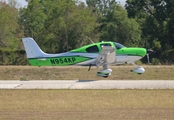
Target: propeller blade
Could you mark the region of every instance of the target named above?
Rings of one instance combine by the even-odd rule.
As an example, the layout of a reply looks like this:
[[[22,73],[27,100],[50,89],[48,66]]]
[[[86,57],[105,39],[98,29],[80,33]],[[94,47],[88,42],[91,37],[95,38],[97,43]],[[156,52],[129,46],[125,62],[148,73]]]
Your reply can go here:
[[[150,63],[149,60],[149,54],[147,52],[147,59],[148,63]]]
[[[150,53],[155,52],[151,49],[146,49],[147,53],[147,60],[149,64],[150,62],[149,54],[152,54]]]
[[[145,50],[147,51],[147,54],[149,54],[153,52],[153,50],[149,49]]]

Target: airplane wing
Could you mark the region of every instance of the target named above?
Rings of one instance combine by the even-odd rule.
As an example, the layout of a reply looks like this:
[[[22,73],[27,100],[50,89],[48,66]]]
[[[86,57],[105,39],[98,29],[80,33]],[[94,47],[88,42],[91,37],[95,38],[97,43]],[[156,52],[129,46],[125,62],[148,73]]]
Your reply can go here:
[[[104,46],[103,45],[102,50],[96,59],[94,63],[95,63],[98,68],[100,65],[104,65],[103,66],[104,69],[108,69],[108,64],[111,64],[116,62],[116,55],[115,48],[114,48],[111,46]]]

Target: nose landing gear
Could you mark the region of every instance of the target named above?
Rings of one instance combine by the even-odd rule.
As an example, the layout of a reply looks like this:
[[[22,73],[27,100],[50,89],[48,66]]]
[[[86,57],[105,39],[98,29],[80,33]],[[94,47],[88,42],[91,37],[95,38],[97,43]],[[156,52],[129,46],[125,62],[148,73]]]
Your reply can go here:
[[[134,72],[138,74],[141,74],[145,72],[145,69],[142,67],[140,66],[132,70],[129,71]]]
[[[142,66],[138,66],[138,65],[134,63],[130,63],[132,64],[137,67],[138,68],[136,68],[132,70],[129,71],[139,74],[141,74],[145,72],[145,70]]]

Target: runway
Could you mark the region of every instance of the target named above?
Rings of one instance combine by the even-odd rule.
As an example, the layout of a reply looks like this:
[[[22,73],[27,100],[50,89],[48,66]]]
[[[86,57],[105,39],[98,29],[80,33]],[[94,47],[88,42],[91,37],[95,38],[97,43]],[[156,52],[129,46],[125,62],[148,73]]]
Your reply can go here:
[[[0,89],[174,89],[174,80],[95,80],[97,81],[93,80],[32,80],[28,81],[10,80],[0,80]]]

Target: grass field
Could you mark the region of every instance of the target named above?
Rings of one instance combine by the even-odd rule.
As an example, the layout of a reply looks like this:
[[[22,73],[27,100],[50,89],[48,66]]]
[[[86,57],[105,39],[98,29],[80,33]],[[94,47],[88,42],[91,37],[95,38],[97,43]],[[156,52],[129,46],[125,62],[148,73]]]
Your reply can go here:
[[[174,120],[174,90],[107,90],[10,90],[0,89],[0,120],[60,120],[117,120]],[[91,71],[88,71],[88,67],[42,67],[20,66],[0,66],[0,79],[3,80],[60,80],[98,80],[102,79],[123,80],[162,80],[160,79],[169,80],[174,80],[174,66],[145,66],[146,72],[141,75],[129,72],[135,66],[112,66],[110,67],[113,71],[112,75],[107,78],[96,77],[96,72],[101,70],[94,67],[92,67]]]
[[[130,70],[136,68],[133,66],[111,66],[109,67],[113,70],[112,75],[107,78],[97,77],[96,75],[97,71],[101,70],[102,68],[91,67],[91,71],[88,71],[88,67],[77,67],[73,66],[69,67],[40,67],[22,66],[0,66],[0,80],[99,80],[103,79],[116,80],[157,80],[174,80],[174,66],[142,66],[144,67],[146,71],[143,74],[139,75],[135,73],[130,72]]]
[[[103,120],[114,120],[118,119],[125,120],[174,120],[174,90],[0,90],[0,120],[10,120],[8,119],[19,120],[29,119],[36,120],[59,120],[57,119],[65,120],[69,119],[70,120],[80,120],[84,119],[89,120],[96,120],[94,119]]]

